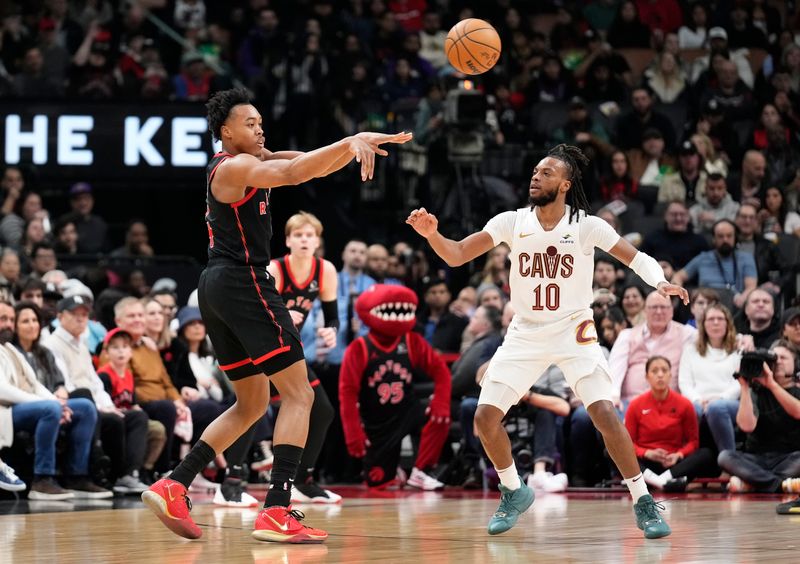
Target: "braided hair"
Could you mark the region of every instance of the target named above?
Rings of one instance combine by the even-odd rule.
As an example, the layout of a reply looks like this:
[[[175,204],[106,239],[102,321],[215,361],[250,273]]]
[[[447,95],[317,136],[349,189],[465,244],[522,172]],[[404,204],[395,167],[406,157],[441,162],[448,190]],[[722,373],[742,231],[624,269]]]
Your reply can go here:
[[[579,219],[581,209],[588,215],[590,206],[582,185],[582,168],[589,164],[589,160],[581,151],[578,147],[572,145],[560,144],[550,150],[547,156],[560,160],[567,167],[567,176],[571,183],[571,187],[569,191],[569,196],[570,214],[569,221],[572,222],[574,218]]]
[[[221,128],[228,117],[233,107],[243,104],[252,104],[250,93],[245,88],[237,88],[218,92],[211,97],[206,104],[208,124],[209,129],[215,140],[221,140]]]

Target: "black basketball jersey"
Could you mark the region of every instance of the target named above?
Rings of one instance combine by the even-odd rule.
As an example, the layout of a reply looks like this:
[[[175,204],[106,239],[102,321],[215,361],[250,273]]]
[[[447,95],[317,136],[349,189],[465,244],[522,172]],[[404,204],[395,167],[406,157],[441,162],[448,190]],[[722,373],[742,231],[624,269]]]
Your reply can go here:
[[[397,416],[404,415],[413,397],[413,368],[408,351],[407,337],[401,339],[391,352],[384,350],[375,344],[368,336],[358,338],[366,344],[367,364],[362,377],[359,400],[361,415],[366,425],[383,423]]]
[[[319,295],[322,289],[323,259],[313,257],[311,272],[307,280],[301,282],[297,281],[292,273],[288,255],[274,260],[281,273],[282,287],[278,290],[288,310],[298,311],[303,315],[303,320],[297,327],[299,332],[303,327],[314,301]]]
[[[222,257],[230,258],[244,265],[265,266],[270,263],[270,241],[272,233],[271,217],[269,207],[269,190],[247,186],[243,198],[233,203],[220,203],[214,197],[211,190],[211,183],[218,166],[227,159],[233,157],[230,153],[223,152],[213,155],[207,167],[207,205],[206,220],[209,239],[208,258]]]

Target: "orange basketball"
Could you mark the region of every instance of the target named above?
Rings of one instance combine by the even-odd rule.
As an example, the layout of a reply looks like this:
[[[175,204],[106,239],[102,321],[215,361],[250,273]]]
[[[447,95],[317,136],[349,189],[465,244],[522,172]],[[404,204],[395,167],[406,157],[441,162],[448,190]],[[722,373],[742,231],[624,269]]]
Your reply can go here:
[[[445,42],[445,51],[451,65],[464,74],[471,75],[481,74],[491,69],[498,61],[501,51],[501,42],[497,31],[487,22],[480,19],[471,18],[460,21],[450,29]]]

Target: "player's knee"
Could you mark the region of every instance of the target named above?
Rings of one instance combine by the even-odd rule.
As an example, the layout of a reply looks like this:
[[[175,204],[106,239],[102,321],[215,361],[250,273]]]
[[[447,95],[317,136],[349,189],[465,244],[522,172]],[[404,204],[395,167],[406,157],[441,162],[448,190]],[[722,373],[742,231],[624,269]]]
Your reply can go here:
[[[475,413],[475,421],[478,431],[482,434],[495,427],[499,424],[503,414],[500,410],[492,406],[485,404],[479,404]]]
[[[589,405],[587,410],[595,426],[601,434],[611,433],[615,428],[621,424],[613,405],[610,401],[600,400]]]
[[[290,403],[297,406],[301,407],[306,410],[310,411],[314,402],[314,393],[313,389],[307,381],[300,381],[295,385],[291,386],[288,390],[281,390],[281,400],[282,404]]]

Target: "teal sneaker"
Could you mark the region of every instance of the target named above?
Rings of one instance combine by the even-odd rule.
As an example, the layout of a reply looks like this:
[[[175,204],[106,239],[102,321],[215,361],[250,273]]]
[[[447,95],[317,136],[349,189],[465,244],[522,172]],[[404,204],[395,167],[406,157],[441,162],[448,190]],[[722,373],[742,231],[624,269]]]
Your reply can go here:
[[[501,492],[501,498],[499,507],[490,520],[488,526],[488,532],[491,536],[503,533],[512,528],[516,523],[520,515],[529,509],[534,502],[535,496],[533,489],[527,486],[520,477],[521,487],[513,491],[508,489],[501,484],[499,488]]]
[[[666,509],[662,504],[655,502],[652,496],[648,494],[639,498],[638,502],[634,504],[634,512],[636,516],[637,524],[638,528],[644,531],[645,538],[650,539],[654,539],[664,537],[671,534],[671,530],[669,526],[658,511]]]

